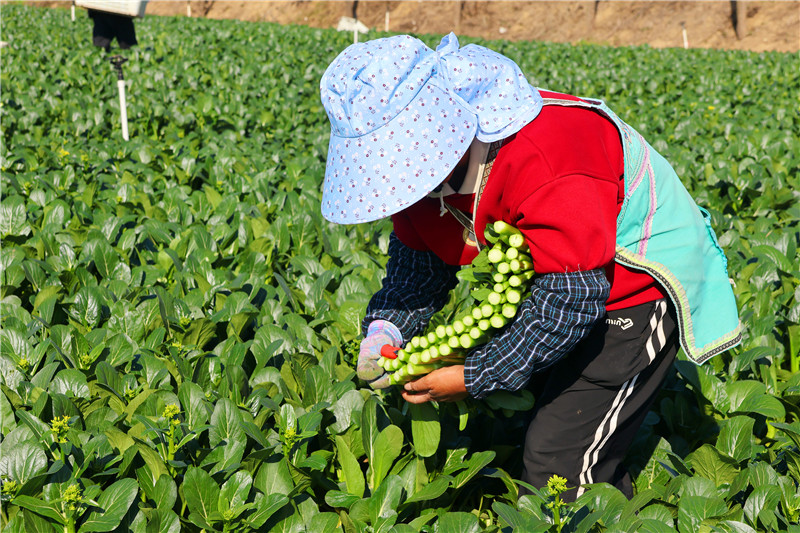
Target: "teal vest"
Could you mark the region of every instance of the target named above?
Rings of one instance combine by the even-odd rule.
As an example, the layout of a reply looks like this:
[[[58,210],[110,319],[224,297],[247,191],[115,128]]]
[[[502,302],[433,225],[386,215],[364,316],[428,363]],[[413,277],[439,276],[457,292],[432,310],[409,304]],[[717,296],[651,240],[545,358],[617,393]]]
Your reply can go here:
[[[727,271],[727,260],[710,225],[710,214],[697,206],[668,162],[650,146],[640,134],[617,117],[602,101],[587,99],[583,102],[544,98],[544,105],[576,106],[594,109],[606,115],[617,126],[623,143],[625,196],[617,221],[616,261],[631,268],[646,271],[656,279],[668,294],[676,310],[681,345],[688,357],[699,364],[741,342],[741,325],[731,284]]]

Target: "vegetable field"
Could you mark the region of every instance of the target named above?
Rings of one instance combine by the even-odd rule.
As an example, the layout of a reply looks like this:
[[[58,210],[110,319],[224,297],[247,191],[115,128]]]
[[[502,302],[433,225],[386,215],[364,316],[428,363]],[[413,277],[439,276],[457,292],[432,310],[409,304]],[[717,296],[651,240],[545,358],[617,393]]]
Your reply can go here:
[[[115,73],[105,53],[91,46],[91,24],[82,11],[73,23],[67,10],[47,10],[3,3],[0,96],[2,199],[0,205],[0,416],[3,531],[16,532],[437,532],[800,532],[800,72],[797,55],[476,41],[514,58],[536,86],[603,99],[670,160],[699,204],[709,210],[727,257],[745,329],[743,345],[699,367],[681,360],[641,430],[628,461],[637,491],[631,502],[610,486],[594,485],[573,505],[560,502],[558,480],[530,496],[516,497],[525,414],[532,401],[530,395],[503,393],[459,411],[450,405],[409,407],[396,392],[373,392],[354,376],[360,317],[381,279],[391,224],[336,226],[323,221],[319,209],[329,127],[319,99],[319,80],[327,64],[352,41],[352,35],[306,28],[228,21],[148,17],[135,23],[140,46],[125,52],[130,141],[122,140]],[[432,46],[439,36],[422,36]]]

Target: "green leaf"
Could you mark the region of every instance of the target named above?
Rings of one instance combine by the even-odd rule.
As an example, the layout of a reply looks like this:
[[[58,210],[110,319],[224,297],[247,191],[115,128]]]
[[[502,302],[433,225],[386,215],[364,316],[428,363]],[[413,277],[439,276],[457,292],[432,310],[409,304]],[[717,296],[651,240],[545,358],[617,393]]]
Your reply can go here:
[[[437,409],[430,403],[424,403],[422,404],[409,404],[409,409],[411,417],[412,436],[414,447],[418,455],[425,457],[429,457],[436,453],[438,449],[441,435],[441,428]]]
[[[80,370],[74,369],[65,369],[58,372],[51,382],[49,391],[79,398],[90,399],[90,391],[86,377]]]
[[[289,498],[284,494],[278,494],[276,493],[265,496],[260,494],[255,498],[256,508],[255,512],[248,516],[246,522],[254,529],[259,530],[269,518],[283,507],[289,503]]]
[[[102,303],[99,291],[96,287],[82,287],[74,296],[72,305],[69,310],[70,314],[74,320],[87,327],[95,327],[100,320],[102,311]]]
[[[338,532],[342,531],[338,525],[340,520],[338,514],[330,512],[322,512],[324,513],[319,513],[313,516],[307,528],[308,531],[331,532]]]
[[[639,511],[638,515],[643,521],[648,520],[657,521],[670,528],[670,532],[674,530],[674,520],[671,509],[661,504],[653,504],[645,507]]]
[[[180,533],[181,529],[180,519],[176,513],[170,509],[157,509],[152,512],[149,520],[147,524],[147,528],[146,533]]]
[[[473,454],[467,462],[461,466],[464,468],[455,476],[452,484],[455,489],[461,488],[481,470],[489,464],[495,458],[495,452],[491,451],[484,451]]]
[[[771,513],[777,510],[780,503],[781,495],[781,490],[776,486],[767,485],[763,486],[755,487],[751,494],[748,496],[743,508],[745,516],[747,517],[753,527],[758,529],[758,521],[762,512],[766,512]]]
[[[752,418],[744,416],[736,416],[724,421],[717,442],[717,449],[721,452],[732,458],[739,463],[750,459],[752,454],[752,438],[754,423]]]
[[[731,411],[746,413],[759,413],[769,418],[781,420],[785,415],[785,409],[778,399],[766,392],[766,384],[752,380],[741,380],[729,383],[726,387],[730,398],[730,407]]]
[[[146,442],[134,437],[133,439],[137,450],[141,458],[144,460],[147,471],[150,475],[150,484],[154,486],[158,479],[163,475],[169,475],[167,468],[164,462],[157,452],[152,448]]]
[[[332,406],[330,409],[334,414],[336,421],[328,426],[328,430],[336,434],[346,432],[351,425],[354,417],[358,414],[360,414],[365,401],[360,391],[356,390],[349,390],[342,395]]]
[[[529,391],[524,389],[516,392],[504,391],[497,391],[492,393],[484,400],[490,408],[497,410],[507,409],[515,411],[528,411],[533,408],[534,402],[533,394]]]
[[[786,415],[786,411],[783,405],[779,399],[769,394],[755,395],[747,397],[738,408],[738,411],[746,413],[757,413],[774,420],[780,420],[784,419]]]
[[[0,205],[0,236],[24,236],[29,234],[31,230],[27,220],[27,214],[24,199],[16,194],[3,199]]]
[[[185,381],[179,386],[178,393],[178,397],[182,408],[184,412],[184,419],[190,430],[194,430],[206,424],[210,418],[206,406],[205,392],[195,383],[190,381]]]
[[[371,524],[376,532],[381,531],[386,531],[397,521],[397,512],[396,510],[399,505],[403,489],[401,479],[395,475],[391,475],[386,477],[373,493],[368,502],[368,507]]]
[[[679,531],[693,532],[700,531],[700,524],[705,520],[710,518],[723,516],[728,510],[727,506],[721,498],[715,496],[683,495],[678,502],[678,527]]]
[[[361,432],[363,447],[368,458],[371,462],[375,454],[373,450],[375,441],[380,431],[377,418],[378,402],[374,395],[370,395],[364,403],[362,407],[361,418]]]
[[[139,486],[133,478],[125,478],[117,481],[103,491],[98,501],[101,510],[91,512],[87,520],[81,526],[80,530],[88,532],[108,532],[117,528],[138,494]]]
[[[179,341],[185,346],[201,349],[216,336],[216,324],[212,321],[206,318],[194,319],[188,326],[183,333],[178,335]]]
[[[440,533],[480,533],[482,530],[477,518],[474,514],[463,512],[450,512],[441,516],[437,523],[437,531]]]
[[[55,504],[43,501],[41,499],[32,497],[30,496],[22,495],[15,498],[11,501],[12,504],[31,511],[39,515],[54,521],[59,524],[66,524]]]
[[[43,440],[44,435],[48,433],[50,429],[48,425],[41,421],[40,419],[26,411],[18,410],[13,413],[19,418],[19,420],[30,429],[38,441]]]
[[[211,514],[218,509],[218,501],[220,492],[220,488],[211,476],[206,472],[200,468],[190,466],[187,471],[181,486],[181,490],[184,497],[184,501],[190,512],[198,515],[208,524],[212,524]]]
[[[444,494],[449,487],[453,478],[447,475],[439,475],[421,489],[411,494],[409,498],[405,500],[404,504],[408,504],[421,501],[433,500]]]
[[[732,483],[738,472],[738,462],[734,459],[723,454],[713,446],[706,444],[701,447],[690,454],[687,458],[698,475],[710,480],[716,485],[719,486]]]
[[[692,386],[696,390],[704,397],[721,413],[728,413],[730,409],[730,402],[725,385],[722,380],[707,371],[705,367],[698,367],[695,363],[688,361],[675,361],[675,367],[679,372]]]
[[[244,505],[248,499],[253,480],[249,472],[241,470],[234,473],[223,485],[220,492],[219,500],[219,512],[223,513],[228,510]]]
[[[768,258],[773,263],[775,267],[784,272],[792,272],[797,267],[796,263],[788,259],[786,255],[774,247],[767,245],[760,245],[752,248],[751,253],[760,260],[764,257]]]
[[[216,468],[222,470],[239,464],[243,456],[246,444],[246,435],[240,424],[241,418],[235,404],[226,397],[217,402],[211,417],[211,427],[209,431],[209,440],[212,446],[217,447],[222,456],[215,456],[214,460],[218,462]]]
[[[167,475],[161,475],[157,481],[153,489],[153,497],[156,508],[162,510],[167,510],[172,509],[177,499],[177,495],[178,495],[176,482],[173,478]]]
[[[297,510],[290,506],[281,506],[270,518],[263,530],[272,533],[305,533],[307,530],[304,523],[303,516]]]
[[[365,479],[359,463],[341,436],[336,435],[335,437],[337,456],[341,466],[347,491],[351,494],[360,498],[364,495],[365,487]]]
[[[404,440],[402,430],[398,427],[393,425],[389,425],[377,435],[371,451],[370,464],[368,471],[368,476],[369,486],[374,489],[379,486],[402,450]]]
[[[286,459],[279,455],[273,455],[262,463],[254,479],[254,486],[260,491],[266,495],[277,494],[289,494],[295,486],[292,479]]]
[[[3,446],[0,449],[0,475],[3,479],[7,479],[15,481],[21,486],[38,474],[44,471],[47,467],[47,458],[44,451],[40,445],[33,441],[28,441],[11,447]]]
[[[14,519],[12,519],[7,527],[3,529],[4,532],[13,533],[62,533],[63,527],[58,525],[55,521],[51,520],[29,511],[23,509]]]
[[[113,278],[113,274],[115,269],[119,263],[119,257],[117,254],[106,241],[98,241],[94,249],[93,258],[94,262],[99,274],[104,278],[109,279]]]
[[[361,498],[349,493],[336,490],[330,490],[325,495],[325,502],[331,507],[337,509],[348,509],[355,503],[361,501]]]
[[[674,533],[676,530],[674,526],[665,523],[659,520],[645,518],[641,520],[641,525],[635,530],[639,533]]]

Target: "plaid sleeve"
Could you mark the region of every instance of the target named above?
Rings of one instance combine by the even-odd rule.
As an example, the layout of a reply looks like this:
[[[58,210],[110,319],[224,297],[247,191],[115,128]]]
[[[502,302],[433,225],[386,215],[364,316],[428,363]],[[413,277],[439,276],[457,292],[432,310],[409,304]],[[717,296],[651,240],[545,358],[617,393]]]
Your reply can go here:
[[[370,322],[377,319],[387,320],[398,327],[405,341],[423,332],[433,314],[444,306],[449,297],[449,292],[457,283],[456,273],[461,267],[446,264],[432,252],[415,250],[403,244],[393,232],[390,237],[386,275],[382,283],[382,287],[370,300],[362,326],[362,331],[365,335]]]
[[[611,288],[602,268],[589,271],[547,274],[535,279],[530,296],[520,304],[516,319],[500,334],[496,336],[489,342],[473,351],[467,358],[465,364],[465,382],[467,389],[473,397],[482,398],[494,390],[518,390],[525,386],[533,373],[547,368],[572,350],[589,332],[594,325],[605,313],[605,304]]]

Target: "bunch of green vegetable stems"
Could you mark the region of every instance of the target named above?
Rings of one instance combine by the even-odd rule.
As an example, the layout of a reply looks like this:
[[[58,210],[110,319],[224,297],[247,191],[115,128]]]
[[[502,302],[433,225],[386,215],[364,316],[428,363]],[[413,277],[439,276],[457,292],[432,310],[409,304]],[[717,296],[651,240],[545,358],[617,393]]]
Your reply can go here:
[[[478,346],[487,342],[516,316],[518,306],[528,289],[534,275],[533,264],[525,238],[517,228],[501,220],[487,225],[484,234],[490,246],[484,248],[472,264],[476,264],[483,254],[491,269],[476,274],[480,281],[471,293],[481,295],[470,309],[461,313],[449,324],[437,326],[426,334],[414,337],[399,350],[386,345],[378,362],[390,375],[391,384],[403,384],[444,366],[463,364],[468,352]]]

